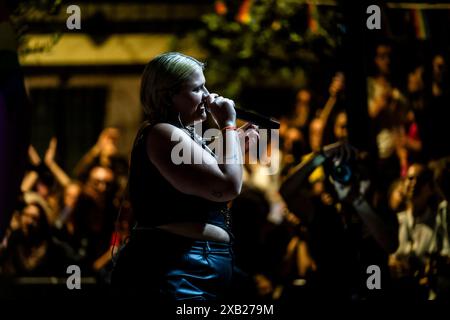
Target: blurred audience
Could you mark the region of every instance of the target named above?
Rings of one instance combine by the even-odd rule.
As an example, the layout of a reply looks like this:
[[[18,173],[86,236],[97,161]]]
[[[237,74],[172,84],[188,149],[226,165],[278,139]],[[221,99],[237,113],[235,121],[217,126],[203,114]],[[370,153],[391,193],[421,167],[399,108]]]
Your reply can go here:
[[[286,112],[281,116],[280,143],[276,149],[270,138],[267,144],[268,158],[280,162],[280,171],[272,175],[268,165],[260,162],[244,165],[244,187],[241,194],[231,205],[234,211],[235,271],[234,285],[230,293],[233,299],[243,301],[278,301],[295,305],[301,300],[314,299],[360,300],[377,298],[428,299],[450,299],[450,220],[448,216],[450,191],[450,142],[446,137],[450,112],[449,83],[446,54],[437,53],[426,59],[414,61],[399,75],[393,44],[382,42],[375,47],[373,60],[374,72],[367,76],[367,111],[370,121],[370,136],[377,148],[373,155],[371,150],[355,150],[347,143],[351,138],[348,126],[346,97],[352,94],[345,88],[345,75],[339,71],[325,83],[328,87],[324,96],[316,89],[301,87],[291,108],[284,106]],[[113,261],[112,256],[126,240],[133,225],[133,212],[126,194],[128,162],[118,150],[119,128],[103,128],[94,145],[77,163],[72,177],[58,164],[57,139],[52,138],[42,160],[33,146],[29,146],[29,168],[22,182],[22,202],[14,214],[6,236],[0,244],[0,276],[16,277],[29,276],[66,276],[65,271],[69,264],[81,265],[84,274],[95,276],[100,284],[108,283],[109,272]],[[366,285],[368,265],[380,266],[383,291],[368,290]],[[325,101],[324,105],[317,105],[316,101]]]
[[[0,251],[0,266],[1,274],[13,276],[63,276],[68,265],[75,263],[80,259],[69,246],[54,237],[46,214],[38,195],[25,197],[21,203],[11,223],[10,231],[7,242],[3,246]]]

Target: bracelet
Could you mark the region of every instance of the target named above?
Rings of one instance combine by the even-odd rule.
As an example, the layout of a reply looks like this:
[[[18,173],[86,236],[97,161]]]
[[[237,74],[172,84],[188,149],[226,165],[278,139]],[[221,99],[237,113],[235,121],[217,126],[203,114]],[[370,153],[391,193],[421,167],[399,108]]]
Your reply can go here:
[[[237,127],[232,125],[228,126],[225,126],[225,127],[221,129],[221,131],[232,130],[237,130]]]

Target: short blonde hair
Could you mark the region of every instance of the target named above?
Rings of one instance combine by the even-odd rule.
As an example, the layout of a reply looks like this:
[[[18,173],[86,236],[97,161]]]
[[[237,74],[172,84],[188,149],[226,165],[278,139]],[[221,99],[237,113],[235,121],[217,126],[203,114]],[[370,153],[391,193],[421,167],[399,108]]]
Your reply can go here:
[[[176,52],[169,52],[157,56],[149,62],[145,68],[142,76],[140,94],[141,102],[147,119],[153,122],[159,122],[167,120],[172,103],[172,97],[180,90],[182,86],[195,71],[204,69],[205,64],[192,57]]]

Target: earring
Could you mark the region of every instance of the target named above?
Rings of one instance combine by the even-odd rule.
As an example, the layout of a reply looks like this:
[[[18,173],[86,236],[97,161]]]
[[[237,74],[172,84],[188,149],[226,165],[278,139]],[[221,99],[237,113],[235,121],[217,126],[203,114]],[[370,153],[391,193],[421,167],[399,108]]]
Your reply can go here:
[[[178,119],[180,124],[182,128],[186,128],[182,122],[181,118],[181,114],[182,113],[178,112]]]

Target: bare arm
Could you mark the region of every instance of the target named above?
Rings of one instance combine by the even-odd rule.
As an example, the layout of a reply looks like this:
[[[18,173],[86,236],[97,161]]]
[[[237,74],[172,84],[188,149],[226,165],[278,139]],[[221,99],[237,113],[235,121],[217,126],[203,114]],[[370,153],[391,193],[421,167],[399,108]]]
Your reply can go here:
[[[198,196],[213,201],[222,202],[234,199],[240,192],[242,185],[242,165],[239,159],[241,153],[238,138],[238,133],[234,130],[226,130],[223,135],[223,145],[226,146],[224,154],[225,160],[223,164],[219,164],[215,158],[196,143],[183,131],[169,124],[162,123],[155,126],[149,133],[147,140],[147,153],[149,158],[167,180],[178,190],[184,193]]]
[[[75,175],[79,178],[87,174],[93,163],[98,160],[101,166],[110,166],[111,157],[118,153],[117,143],[120,133],[117,128],[107,127],[100,134],[96,143],[82,158],[77,164],[75,168]]]
[[[384,249],[386,253],[392,253],[396,251],[398,246],[398,228],[396,224],[389,223],[388,219],[384,219],[378,214],[374,210],[367,200],[365,196],[370,185],[369,180],[363,180],[359,181],[356,181],[347,186],[335,181],[333,185],[340,200],[346,202],[352,206],[368,229],[370,233],[379,245]]]
[[[338,72],[333,78],[329,90],[330,96],[327,101],[321,113],[320,114],[320,118],[323,124],[322,136],[321,140],[323,144],[323,136],[326,131],[329,125],[329,118],[336,104],[337,100],[337,95],[343,90],[344,86],[344,81],[345,81],[343,73]]]
[[[100,156],[100,148],[96,145],[95,145],[86,153],[76,165],[74,170],[75,174],[78,178],[82,176],[87,172],[90,165],[94,162],[95,158]]]
[[[49,147],[45,155],[45,156],[44,160],[47,166],[61,186],[65,187],[70,183],[71,179],[57,163],[54,159],[55,154],[56,152],[56,148],[57,142],[56,138],[52,138],[50,142]]]
[[[321,113],[320,112],[320,117],[324,125],[324,129],[327,126],[329,117],[336,103],[337,99],[335,95],[334,96],[330,96],[325,105]]]
[[[318,166],[322,165],[325,160],[325,158],[322,154],[318,153],[314,153],[311,157],[303,161],[292,170],[289,175],[282,184],[279,191],[284,200],[287,201],[296,195],[310,175]]]
[[[336,158],[335,159],[341,162],[349,157],[351,150],[347,142],[337,142],[323,147],[321,152],[314,152],[311,157],[308,158],[292,169],[288,176],[282,184],[280,188],[280,193],[285,200],[295,195],[302,186],[304,182],[315,169],[323,164],[328,159]]]
[[[53,163],[47,163],[47,166],[57,180],[59,184],[63,187],[65,187],[69,184],[71,180],[69,177],[63,170],[56,162],[51,162]]]
[[[22,180],[21,186],[21,190],[22,192],[26,192],[31,190],[38,179],[39,177],[38,173],[35,171],[31,171],[27,172]]]
[[[30,191],[32,189],[39,177],[39,174],[35,171],[33,170],[26,173],[22,180],[21,187],[21,191],[24,192]],[[36,167],[40,165],[41,163],[41,159],[35,148],[31,145],[29,145],[28,149],[28,153],[29,159],[32,165]]]

